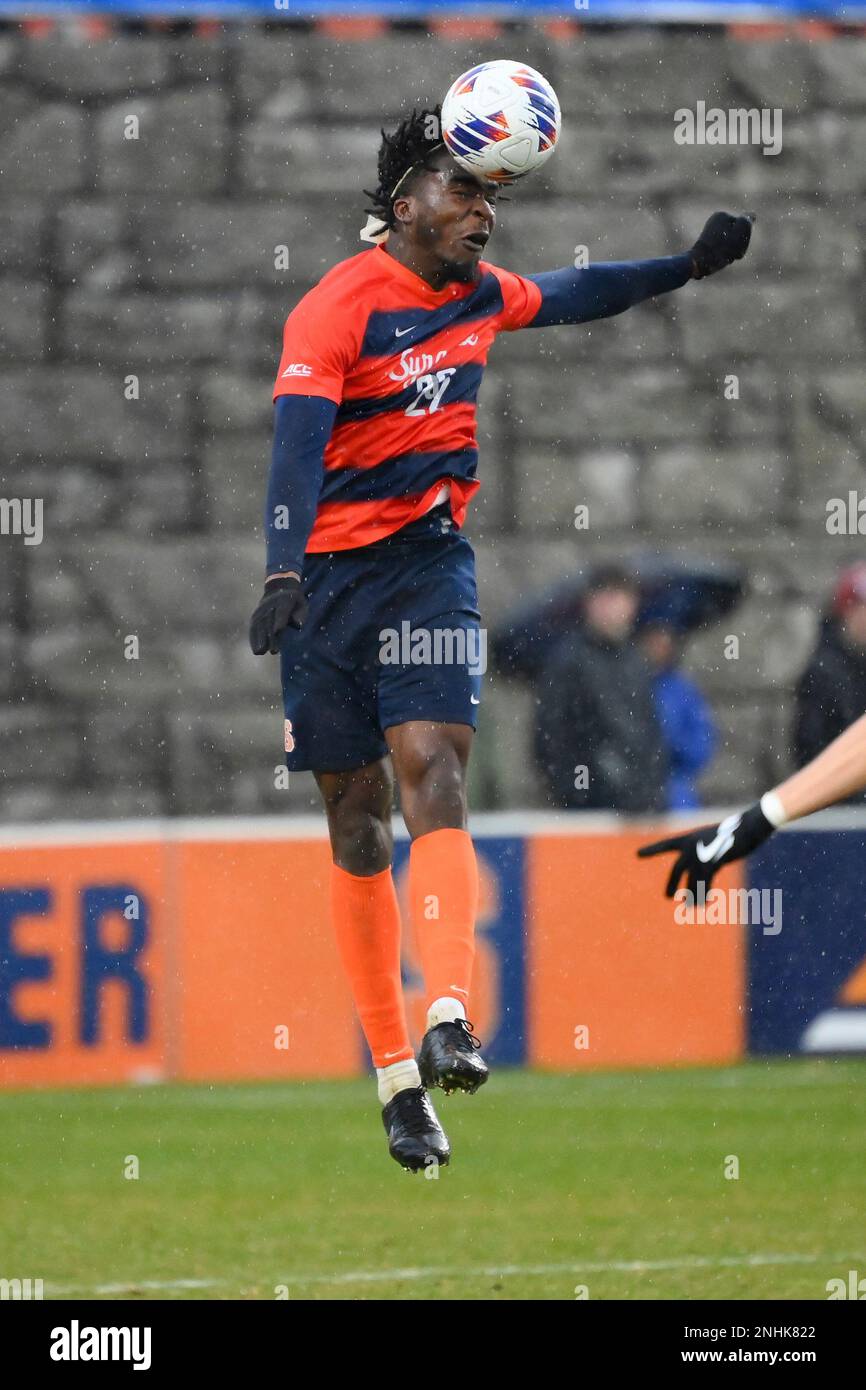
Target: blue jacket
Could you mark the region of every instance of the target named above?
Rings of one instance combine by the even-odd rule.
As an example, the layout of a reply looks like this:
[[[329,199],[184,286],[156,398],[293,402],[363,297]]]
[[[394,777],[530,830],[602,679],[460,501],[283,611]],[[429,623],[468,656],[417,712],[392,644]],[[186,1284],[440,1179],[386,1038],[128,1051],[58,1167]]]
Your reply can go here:
[[[717,734],[708,703],[695,683],[679,671],[671,670],[657,675],[652,683],[656,712],[670,756],[670,769],[666,791],[666,807],[670,810],[685,810],[698,807],[700,803],[695,784],[698,775],[713,757],[717,742]]]

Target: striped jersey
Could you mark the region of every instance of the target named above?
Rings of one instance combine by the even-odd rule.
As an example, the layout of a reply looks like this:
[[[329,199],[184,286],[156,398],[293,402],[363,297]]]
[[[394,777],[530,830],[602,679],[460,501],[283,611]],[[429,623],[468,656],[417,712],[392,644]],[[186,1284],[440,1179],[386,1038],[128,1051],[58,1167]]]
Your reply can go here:
[[[543,293],[533,281],[480,260],[474,282],[451,281],[438,291],[378,245],[337,264],[300,301],[286,320],[274,395],[323,396],[338,405],[333,430],[324,453],[324,475],[307,552],[323,552],[363,546],[387,536],[425,513],[449,483],[454,524],[461,526],[469,499],[477,489],[476,400],[488,352],[497,333],[526,327],[539,311]]]

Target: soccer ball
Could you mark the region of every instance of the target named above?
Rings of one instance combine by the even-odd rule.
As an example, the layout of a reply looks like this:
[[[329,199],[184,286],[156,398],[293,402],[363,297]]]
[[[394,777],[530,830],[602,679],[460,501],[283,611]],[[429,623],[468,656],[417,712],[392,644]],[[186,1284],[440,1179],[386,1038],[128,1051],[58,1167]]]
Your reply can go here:
[[[542,75],[526,64],[497,59],[474,66],[455,81],[444,98],[441,113],[442,138],[451,155],[465,168],[495,182],[510,183],[541,167],[554,151],[561,127],[560,106],[554,90]]]

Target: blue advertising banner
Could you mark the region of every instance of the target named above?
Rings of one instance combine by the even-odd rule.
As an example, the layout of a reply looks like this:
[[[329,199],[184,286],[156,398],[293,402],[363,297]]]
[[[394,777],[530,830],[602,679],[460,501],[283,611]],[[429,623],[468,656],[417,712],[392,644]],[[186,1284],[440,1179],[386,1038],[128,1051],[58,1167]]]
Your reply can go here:
[[[781,891],[781,929],[774,935],[755,925],[745,929],[749,933],[747,989],[748,1051],[756,1054],[866,1051],[866,897],[864,893],[864,867],[866,863],[866,833],[859,831],[797,831],[777,835],[749,862],[748,889]]]
[[[476,927],[476,956],[473,980],[473,1021],[485,1040],[485,1055],[495,1064],[519,1065],[526,1061],[526,1008],[525,943],[526,937],[525,840],[509,836],[484,836],[476,841],[480,882],[479,912]],[[423,1010],[417,1006],[422,998],[421,976],[415,952],[404,931],[403,982],[408,1005],[410,1030],[420,1039],[425,1027]],[[408,865],[409,842],[397,839],[394,858],[395,881],[402,898]]]

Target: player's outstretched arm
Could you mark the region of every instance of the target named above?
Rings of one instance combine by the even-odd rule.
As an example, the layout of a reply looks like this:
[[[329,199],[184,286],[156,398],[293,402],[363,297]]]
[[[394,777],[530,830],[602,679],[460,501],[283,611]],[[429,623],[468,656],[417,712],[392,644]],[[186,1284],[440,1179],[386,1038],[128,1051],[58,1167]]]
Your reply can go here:
[[[641,847],[637,852],[641,858],[669,852],[676,854],[666,888],[667,897],[673,897],[681,880],[685,875],[687,888],[695,894],[699,881],[708,889],[716,872],[722,865],[745,856],[759,846],[781,825],[825,808],[866,787],[866,718],[865,714],[811,761],[745,811],[732,815],[717,825],[709,825]]]
[[[785,820],[797,819],[843,800],[866,787],[866,714],[840,735],[810,762],[777,787],[774,791],[780,802]]]
[[[277,653],[286,627],[301,628],[308,607],[302,585],[303,554],[314,523],[324,468],[324,450],[330,435],[338,406],[326,397],[283,395],[276,400],[273,446],[265,513],[267,553],[265,591],[250,620],[250,644],[254,654]]]
[[[639,261],[605,262],[580,269],[569,267],[526,277],[538,285],[542,293],[541,306],[527,327],[542,327],[563,324],[578,324],[618,314],[647,299],[679,288],[692,279],[706,278],[743,257],[749,245],[754,215],[739,216],[717,211],[708,220],[693,248],[678,255]]]

